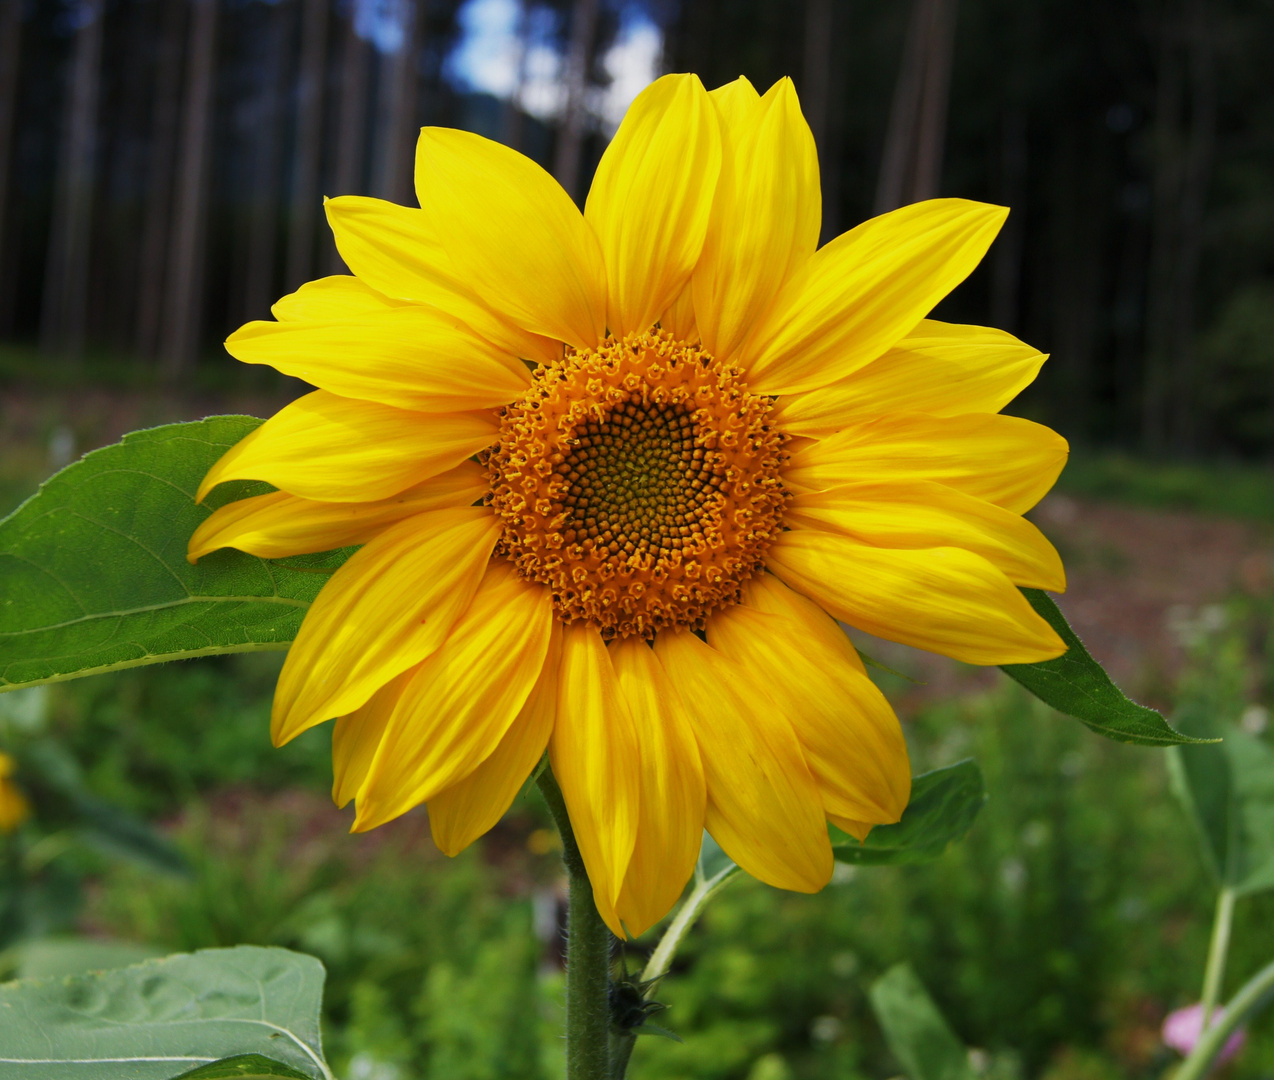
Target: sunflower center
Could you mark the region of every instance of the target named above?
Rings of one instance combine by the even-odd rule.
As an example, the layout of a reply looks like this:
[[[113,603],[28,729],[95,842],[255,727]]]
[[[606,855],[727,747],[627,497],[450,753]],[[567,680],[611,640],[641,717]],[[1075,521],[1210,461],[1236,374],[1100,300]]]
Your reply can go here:
[[[702,627],[713,610],[738,602],[741,584],[756,572],[780,527],[785,497],[779,478],[784,437],[770,421],[770,400],[750,394],[737,370],[660,330],[609,340],[596,350],[568,352],[561,362],[538,367],[525,397],[503,409],[500,439],[487,456],[491,504],[505,523],[498,549],[527,578],[550,586],[560,619],[593,621],[607,638],[636,634],[648,637],[666,626]]]

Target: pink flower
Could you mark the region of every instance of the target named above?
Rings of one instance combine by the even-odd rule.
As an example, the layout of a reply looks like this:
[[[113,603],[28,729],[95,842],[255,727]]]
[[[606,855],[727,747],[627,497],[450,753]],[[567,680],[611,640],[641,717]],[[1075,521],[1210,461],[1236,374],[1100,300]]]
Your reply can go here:
[[[1202,1003],[1197,1003],[1174,1011],[1167,1016],[1162,1027],[1162,1037],[1165,1044],[1186,1056],[1193,1050],[1202,1033]],[[1242,1048],[1246,1041],[1246,1030],[1240,1027],[1230,1036],[1215,1063],[1218,1067],[1233,1058]],[[1216,1022],[1222,1010],[1218,1007],[1212,1011],[1212,1023]]]

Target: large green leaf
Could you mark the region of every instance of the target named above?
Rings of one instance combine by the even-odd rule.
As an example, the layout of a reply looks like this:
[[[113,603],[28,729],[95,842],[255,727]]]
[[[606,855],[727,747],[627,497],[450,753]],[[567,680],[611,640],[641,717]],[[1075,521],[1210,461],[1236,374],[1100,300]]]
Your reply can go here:
[[[968,831],[986,799],[981,771],[973,760],[969,759],[913,777],[911,800],[897,824],[875,826],[862,843],[838,830],[833,830],[834,854],[840,861],[862,865],[906,864],[927,861],[940,856],[949,843],[964,836]]]
[[[1035,611],[1045,618],[1068,646],[1068,652],[1055,659],[1031,664],[1003,665],[1002,670],[1054,709],[1079,719],[1095,732],[1117,741],[1152,746],[1187,744],[1196,741],[1173,729],[1157,711],[1132,702],[1114,684],[1101,666],[1088,652],[1051,598],[1040,590],[1022,589]]]
[[[910,1080],[974,1080],[966,1049],[952,1031],[917,976],[907,964],[898,964],[891,968],[873,984],[869,992],[871,1004],[891,1051]]]
[[[307,1075],[281,1063],[256,1054],[240,1055],[194,1069],[181,1075],[175,1080],[265,1080],[272,1077],[284,1077],[293,1080],[307,1080]]]
[[[197,525],[219,504],[265,489],[264,485],[230,484],[220,486],[202,507],[193,498],[205,471],[229,448],[262,422],[247,416],[222,416],[135,432],[119,443],[93,452],[49,479],[35,495],[0,523],[0,690],[161,661],[219,653],[287,648],[309,604],[348,551],[269,562],[234,550],[216,551],[191,567],[185,559],[187,541]]]
[[[25,980],[0,986],[0,1075],[10,1080],[164,1080],[235,1055],[258,1054],[317,1080],[332,1080],[322,1056],[319,1021],[324,972],[317,959],[282,949],[241,946],[172,956],[116,970],[63,978]]]
[[[1241,895],[1274,888],[1274,752],[1267,744],[1230,725],[1222,726],[1207,716],[1186,717],[1181,725],[1193,734],[1212,737],[1224,735],[1219,744],[1170,748],[1167,756],[1173,790],[1190,815],[1207,862],[1219,883]]]

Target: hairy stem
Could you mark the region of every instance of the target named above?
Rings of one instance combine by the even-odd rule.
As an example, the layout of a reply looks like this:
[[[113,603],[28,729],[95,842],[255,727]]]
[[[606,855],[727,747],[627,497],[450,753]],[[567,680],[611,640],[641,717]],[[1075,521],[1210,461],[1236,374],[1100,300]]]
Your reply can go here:
[[[1206,966],[1201,1000],[1202,1030],[1206,1030],[1210,1024],[1222,990],[1232,924],[1235,896],[1233,888],[1223,887],[1219,893]]]
[[[590,881],[575,839],[562,793],[550,769],[544,768],[536,782],[558,827],[562,842],[563,860],[569,876],[569,904],[567,933],[566,1006],[567,1080],[608,1080],[611,1074],[609,1062],[611,934],[596,910]]]
[[[736,865],[732,864],[710,878],[697,878],[695,886],[680,908],[652,954],[641,976],[643,983],[660,979],[667,974],[673,959],[684,938],[702,913],[707,904],[740,870]]]

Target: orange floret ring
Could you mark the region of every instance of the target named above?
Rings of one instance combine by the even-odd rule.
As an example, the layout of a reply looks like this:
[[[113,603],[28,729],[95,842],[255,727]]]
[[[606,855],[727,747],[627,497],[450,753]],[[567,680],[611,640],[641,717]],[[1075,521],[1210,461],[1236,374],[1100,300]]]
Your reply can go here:
[[[766,551],[780,530],[786,496],[780,477],[785,437],[771,421],[771,400],[749,393],[739,371],[660,329],[608,341],[596,350],[567,352],[561,362],[537,368],[530,391],[503,410],[499,440],[485,459],[491,486],[490,503],[505,523],[498,549],[526,578],[550,586],[562,621],[589,620],[608,638],[637,635],[649,638],[668,626],[702,628],[711,612],[739,601],[741,585],[760,569]]]

